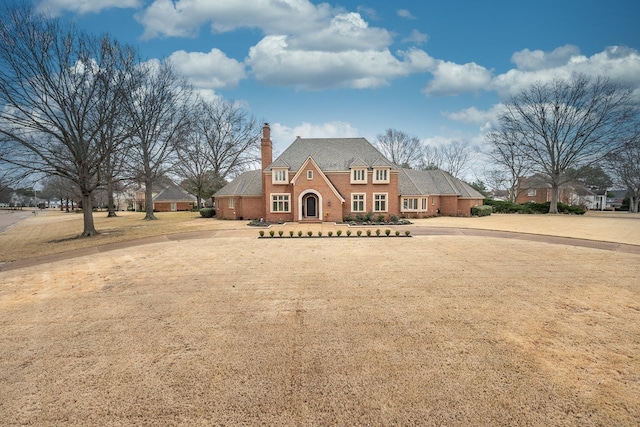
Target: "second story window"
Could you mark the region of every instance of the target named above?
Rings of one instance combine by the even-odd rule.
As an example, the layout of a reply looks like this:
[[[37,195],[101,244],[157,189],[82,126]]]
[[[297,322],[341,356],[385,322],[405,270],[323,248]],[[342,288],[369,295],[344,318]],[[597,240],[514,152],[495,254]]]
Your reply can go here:
[[[286,169],[278,169],[274,168],[272,172],[272,182],[275,184],[287,184],[288,182],[288,170]]]
[[[354,168],[356,169],[352,169],[351,176],[351,183],[366,183],[367,181],[367,172],[366,168]]]
[[[389,183],[389,169],[387,168],[378,168],[374,169],[374,183]]]

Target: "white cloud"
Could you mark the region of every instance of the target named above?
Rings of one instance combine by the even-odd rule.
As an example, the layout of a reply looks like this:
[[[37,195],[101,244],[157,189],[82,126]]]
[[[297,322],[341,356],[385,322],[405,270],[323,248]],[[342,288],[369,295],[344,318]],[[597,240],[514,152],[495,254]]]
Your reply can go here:
[[[397,15],[400,17],[407,19],[416,19],[416,17],[412,15],[412,14],[409,10],[405,9],[401,9],[397,11]]]
[[[144,38],[152,38],[160,36],[173,36],[186,37],[195,35],[203,24],[209,23],[213,32],[226,32],[241,28],[258,28],[266,34],[280,34],[314,32],[324,26],[324,22],[330,19],[333,10],[325,3],[315,5],[307,0],[256,0],[249,2],[242,0],[211,1],[207,0],[155,0],[142,12],[136,15],[136,19],[145,27]]]
[[[423,90],[426,95],[431,96],[456,95],[466,92],[477,92],[482,90],[486,90],[491,81],[492,75],[491,71],[475,63],[459,64],[438,60],[432,70],[430,70],[434,77]]]
[[[142,0],[42,0],[37,3],[36,8],[38,11],[48,13],[54,16],[60,15],[63,11],[68,11],[81,14],[92,13],[97,13],[103,10],[113,8],[140,8],[142,5]]]
[[[409,36],[406,37],[402,39],[402,42],[407,43],[414,43],[419,45],[427,42],[429,37],[427,34],[422,33],[418,30],[417,29],[413,29]]]
[[[306,138],[341,138],[356,137],[363,136],[352,125],[346,122],[336,121],[319,124],[315,124],[304,122],[296,126],[291,127],[278,123],[270,124],[271,130],[271,136],[274,146],[274,158],[276,150],[280,155],[297,137]]]
[[[399,53],[404,57],[404,61],[393,56],[387,49],[381,50],[329,52],[318,50],[296,50],[289,47],[287,36],[267,36],[255,46],[251,48],[246,63],[251,66],[256,79],[268,84],[293,86],[300,89],[319,89],[335,87],[364,88],[378,87],[388,84],[388,80],[426,69],[424,63],[428,55],[415,50]]]
[[[471,107],[455,112],[442,112],[442,115],[451,120],[467,124],[475,124],[479,126],[482,132],[496,127],[497,125],[499,115],[504,112],[504,105],[500,103],[494,105],[487,110],[480,110],[475,107]]]
[[[536,82],[548,82],[556,78],[570,78],[577,73],[581,73],[591,77],[604,76],[627,85],[633,88],[640,88],[640,52],[635,49],[618,46],[613,46],[606,49],[589,57],[575,53],[571,56],[564,55],[564,61],[554,60],[546,60],[547,56],[542,56],[538,62],[540,66],[534,67],[535,61],[531,61],[531,57],[525,60],[526,54],[518,58],[519,64],[524,65],[526,69],[513,69],[494,78],[490,86],[503,98],[520,92]],[[559,63],[554,68],[542,67],[542,64],[550,64]]]
[[[178,51],[172,53],[169,59],[180,73],[184,75],[196,88],[210,89],[227,88],[232,88],[238,85],[239,81],[246,77],[245,68],[243,64],[233,59],[226,56],[221,50],[213,48],[209,53]]]
[[[572,58],[579,55],[579,50],[577,46],[571,45],[566,45],[557,48],[550,52],[546,52],[539,50],[532,51],[527,49],[517,52],[512,55],[512,61],[520,71],[532,71],[553,68],[567,64]]]

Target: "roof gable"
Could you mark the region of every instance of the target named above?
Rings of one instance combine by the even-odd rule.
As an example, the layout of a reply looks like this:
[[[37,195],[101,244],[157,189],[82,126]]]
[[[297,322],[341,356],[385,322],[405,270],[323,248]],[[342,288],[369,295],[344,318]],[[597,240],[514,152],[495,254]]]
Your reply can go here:
[[[318,166],[310,155],[308,158],[299,169],[297,173],[296,173],[291,181],[295,186],[296,181],[308,164],[312,164],[312,165],[318,172],[321,177],[329,187],[336,197],[344,204],[345,200],[339,192]]]
[[[442,170],[424,170],[401,169],[399,176],[399,195],[457,195],[464,198],[484,198],[484,196],[469,185]]]
[[[195,201],[196,197],[191,194],[187,192],[179,186],[171,182],[166,188],[160,191],[157,195],[153,197],[153,201]]]
[[[242,173],[229,183],[215,193],[213,197],[232,196],[258,196],[262,195],[262,170],[253,170]]]

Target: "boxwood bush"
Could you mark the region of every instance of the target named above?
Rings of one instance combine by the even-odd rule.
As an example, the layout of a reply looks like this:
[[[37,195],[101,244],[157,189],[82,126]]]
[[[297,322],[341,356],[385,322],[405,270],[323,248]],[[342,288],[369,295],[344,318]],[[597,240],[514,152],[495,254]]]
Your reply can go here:
[[[201,216],[205,218],[211,218],[215,216],[215,212],[216,213],[214,208],[203,208],[199,210]]]
[[[482,205],[484,206],[475,206],[471,208],[471,215],[480,217],[485,216],[490,216],[493,211],[493,207],[491,206],[486,206]]]

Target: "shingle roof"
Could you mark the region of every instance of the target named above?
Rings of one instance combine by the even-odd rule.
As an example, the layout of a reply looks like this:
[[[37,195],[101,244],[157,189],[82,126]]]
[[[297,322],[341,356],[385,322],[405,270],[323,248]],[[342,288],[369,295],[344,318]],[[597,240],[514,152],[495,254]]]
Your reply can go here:
[[[438,194],[447,195],[457,195],[464,198],[484,198],[484,196],[467,184],[460,180],[441,170],[428,170],[424,171],[420,170],[401,169],[399,175],[399,194],[407,196],[410,195],[434,195]]]
[[[283,161],[290,166],[292,171],[297,171],[308,158],[312,157],[319,167],[324,171],[348,171],[352,164],[356,164],[370,167],[381,162],[395,169],[377,149],[364,138],[298,138],[265,170],[270,171],[273,166]]]
[[[169,183],[168,187],[162,190],[154,197],[153,196],[153,201],[196,201],[196,197],[190,194],[183,189],[177,185],[173,183]]]
[[[258,196],[262,195],[262,181],[261,177],[262,173],[261,170],[246,171],[240,175],[215,193],[213,197],[227,196],[231,195],[238,196],[249,196],[254,195]]]

